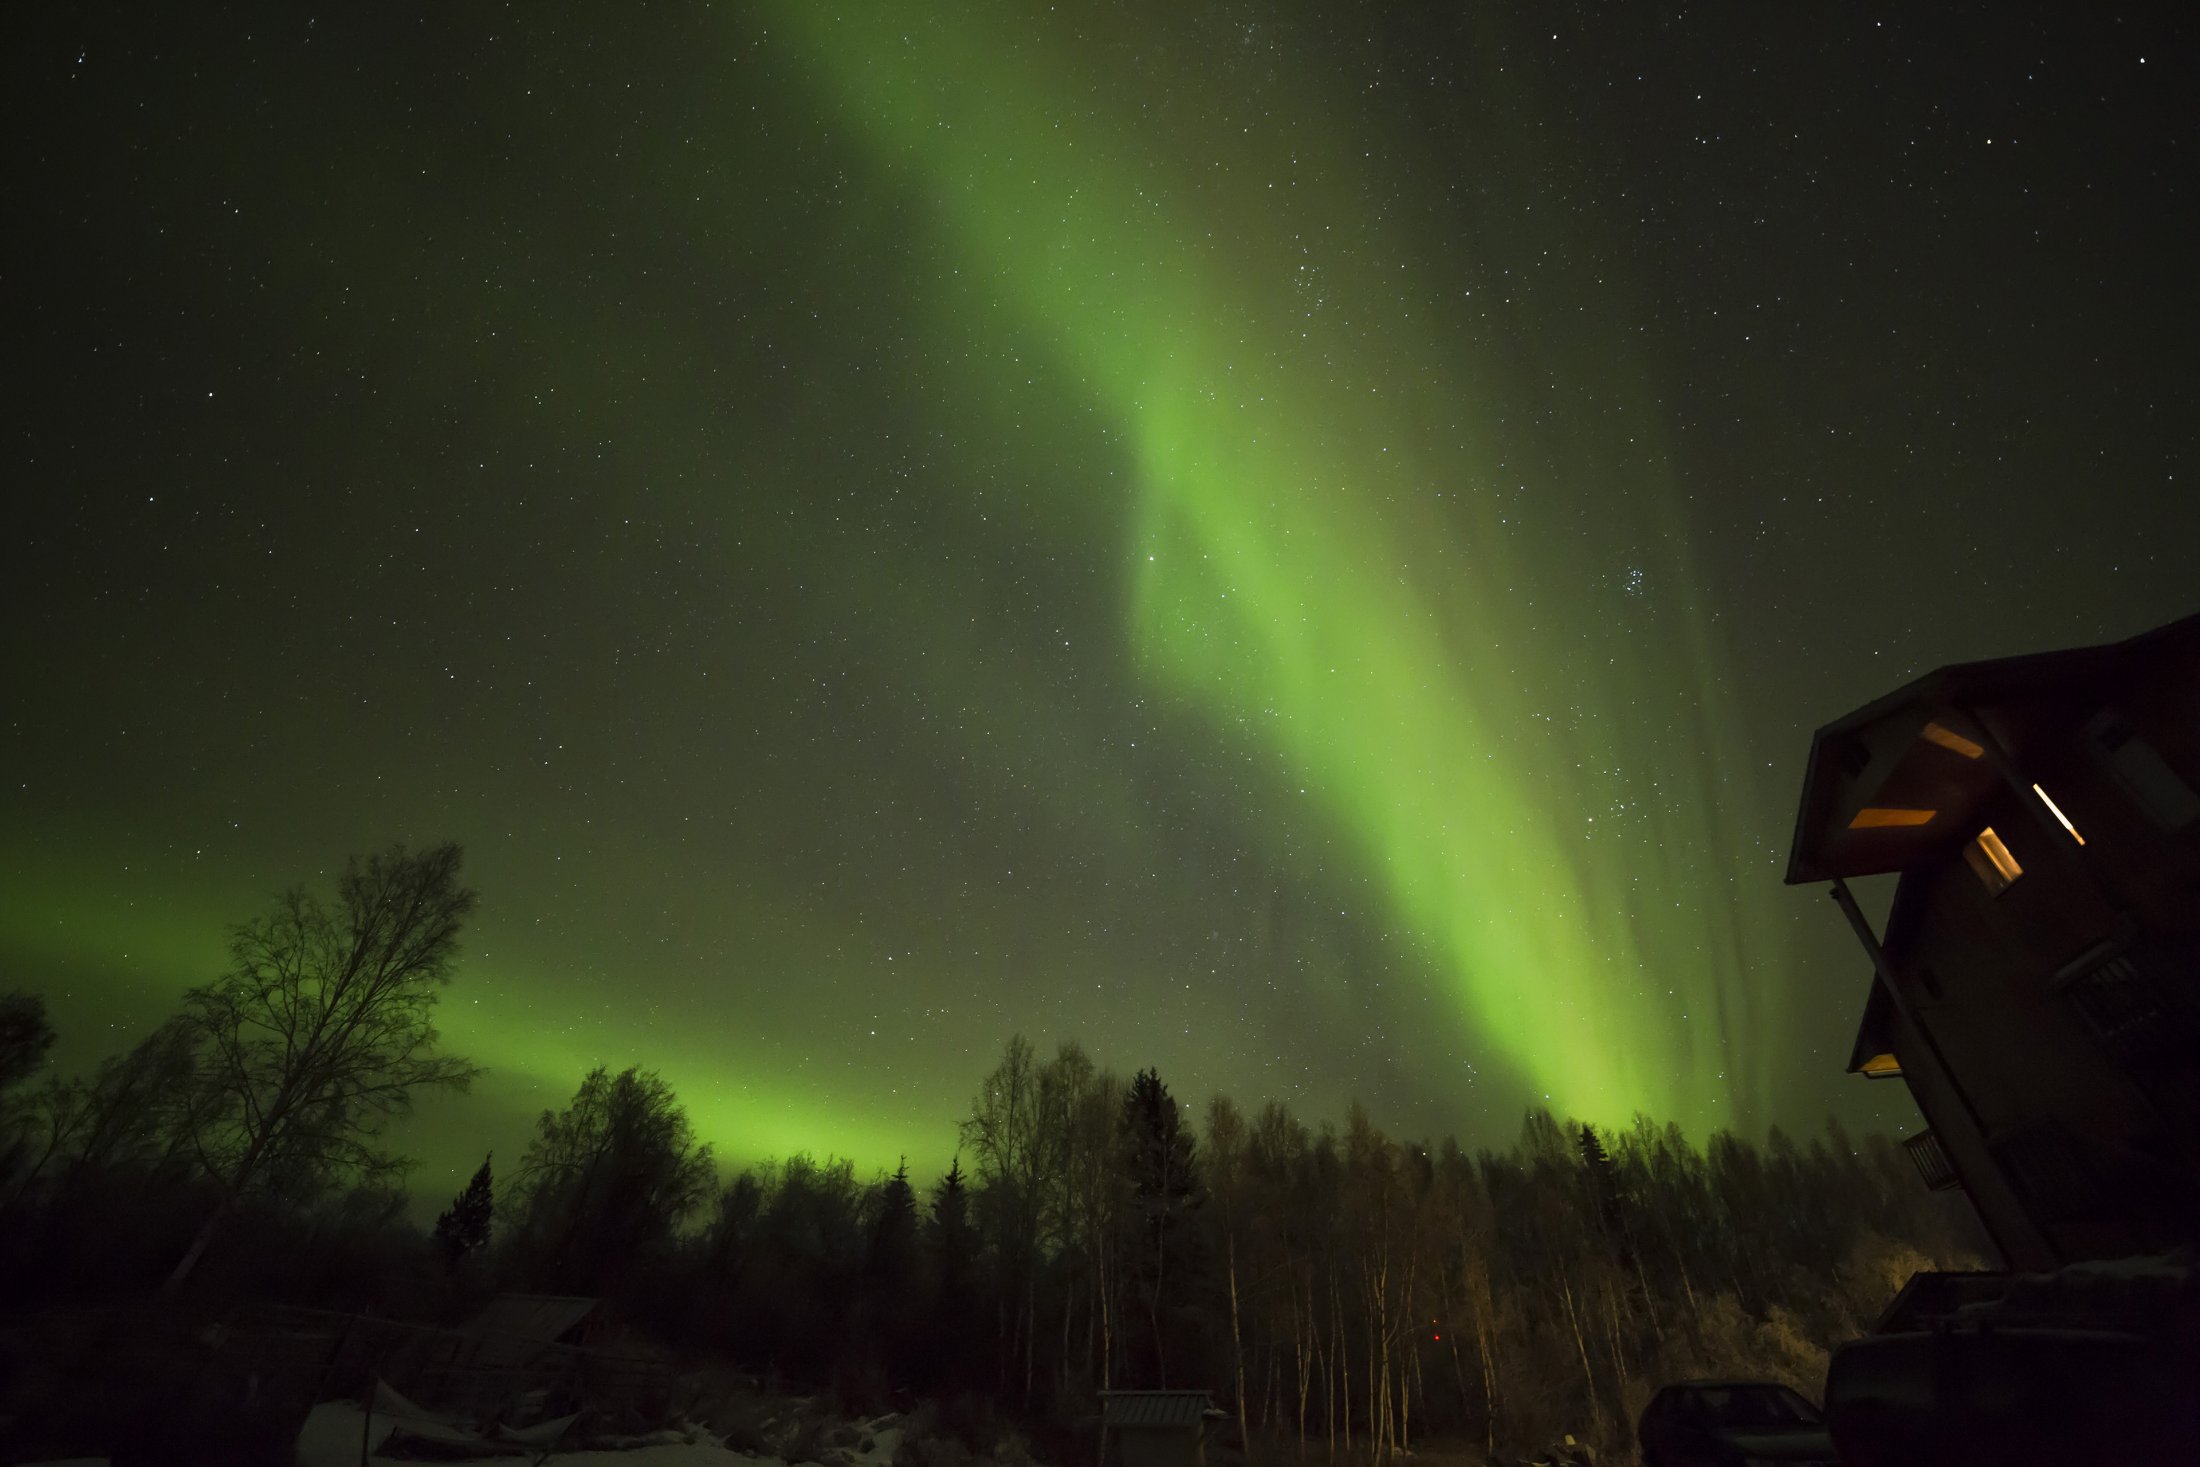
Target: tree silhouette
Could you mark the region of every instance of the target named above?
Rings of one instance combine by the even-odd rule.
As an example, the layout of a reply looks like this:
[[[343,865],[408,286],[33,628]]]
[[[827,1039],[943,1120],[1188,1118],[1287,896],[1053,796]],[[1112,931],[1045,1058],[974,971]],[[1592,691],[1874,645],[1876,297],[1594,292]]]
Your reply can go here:
[[[19,992],[0,994],[0,1186],[8,1186],[10,1203],[25,1194],[45,1160],[76,1125],[81,1109],[79,1091],[62,1082],[27,1100],[11,1093],[37,1073],[57,1037],[47,1019],[43,998]]]
[[[846,1159],[759,1161],[720,1190],[671,1090],[647,1071],[592,1072],[564,1110],[546,1114],[516,1178],[508,1167],[496,1233],[521,1284],[609,1295],[622,1316],[674,1345],[866,1394],[911,1387],[971,1411],[1074,1401],[1094,1385],[1208,1384],[1235,1421],[1246,1461],[1283,1461],[1291,1445],[1385,1467],[1433,1438],[1452,1437],[1492,1453],[1574,1432],[1604,1449],[1625,1443],[1635,1403],[1672,1378],[1747,1375],[1807,1387],[1824,1378],[1828,1347],[1866,1327],[1917,1268],[1965,1266],[1983,1243],[1960,1198],[1925,1191],[1888,1137],[1689,1136],[1648,1118],[1606,1131],[1536,1110],[1511,1145],[1474,1152],[1387,1136],[1357,1103],[1338,1124],[1310,1128],[1275,1101],[1248,1116],[1217,1096],[1199,1134],[1153,1070],[1127,1084],[1068,1044],[1044,1065],[1015,1043],[973,1111],[974,1178],[956,1161],[920,1204],[905,1164],[866,1187]],[[190,1164],[226,1095],[204,1025],[187,1013],[86,1078],[35,1082],[32,1168],[0,1191],[0,1277],[31,1281],[51,1299],[115,1297],[157,1281],[183,1241],[156,1231],[178,1201],[207,1195]],[[433,1243],[394,1223],[403,1199],[385,1187],[285,1189],[271,1172],[250,1198],[253,1290],[317,1308],[367,1309],[418,1284],[422,1261],[477,1253],[495,1200],[488,1161],[438,1219]],[[715,1193],[711,1225],[689,1236],[682,1223]]]
[[[1593,1126],[1585,1123],[1580,1126],[1578,1140],[1585,1180],[1595,1215],[1609,1250],[1627,1267],[1633,1268],[1633,1261],[1620,1182],[1612,1159]]]
[[[35,994],[13,992],[0,995],[0,1100],[4,1100],[7,1092],[30,1078],[42,1065],[56,1038],[47,1016],[43,998]]]
[[[1128,1149],[1138,1241],[1133,1267],[1146,1307],[1152,1333],[1155,1384],[1167,1388],[1167,1353],[1162,1316],[1172,1258],[1181,1263],[1182,1242],[1189,1238],[1186,1223],[1200,1196],[1192,1133],[1184,1124],[1176,1102],[1153,1069],[1139,1071],[1124,1099],[1123,1129]]]
[[[492,1156],[487,1157],[465,1187],[436,1221],[432,1237],[443,1253],[447,1269],[454,1269],[470,1254],[484,1246],[489,1239],[493,1215]]]
[[[865,1331],[876,1360],[898,1376],[909,1362],[911,1341],[919,1310],[920,1222],[915,1195],[904,1158],[896,1171],[875,1192],[861,1282],[868,1327]]]
[[[970,1218],[970,1189],[958,1153],[933,1194],[928,1232],[932,1294],[929,1356],[926,1373],[932,1385],[945,1385],[959,1382],[959,1363],[971,1337],[971,1326],[976,1317],[976,1277],[978,1240]]]
[[[961,1128],[961,1139],[974,1155],[989,1238],[995,1246],[1002,1287],[996,1293],[996,1334],[1002,1378],[1019,1353],[1024,1359],[1024,1394],[1030,1391],[1036,1342],[1036,1295],[1046,1207],[1057,1167],[1060,1133],[1050,1125],[1045,1084],[1029,1043],[1020,1033],[1010,1037],[997,1067],[986,1077]]]
[[[885,1288],[903,1288],[913,1281],[917,1267],[918,1221],[914,1190],[909,1181],[905,1157],[893,1175],[881,1186],[866,1253],[866,1276]]]
[[[517,1180],[522,1255],[540,1282],[578,1290],[603,1291],[644,1256],[668,1248],[683,1221],[712,1192],[714,1180],[709,1147],[697,1145],[687,1115],[668,1085],[652,1072],[631,1068],[614,1077],[601,1065],[585,1077],[571,1104],[563,1112],[543,1112]]]
[[[450,842],[410,855],[400,846],[347,863],[333,907],[301,887],[287,892],[268,915],[235,929],[229,973],[186,994],[181,1021],[195,1051],[194,1091],[182,1119],[191,1154],[216,1187],[219,1201],[167,1281],[178,1287],[241,1199],[259,1191],[306,1195],[337,1180],[375,1183],[399,1174],[403,1164],[378,1144],[387,1122],[409,1112],[417,1091],[465,1088],[479,1071],[463,1059],[439,1054],[431,1018],[440,990],[450,979],[462,924],[476,906],[476,894],[460,884],[461,847]]]

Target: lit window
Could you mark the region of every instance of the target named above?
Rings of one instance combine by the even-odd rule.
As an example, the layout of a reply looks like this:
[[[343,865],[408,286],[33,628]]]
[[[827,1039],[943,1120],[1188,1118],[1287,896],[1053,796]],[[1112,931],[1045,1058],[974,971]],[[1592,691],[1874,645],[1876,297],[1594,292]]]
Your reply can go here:
[[[1937,810],[1887,807],[1865,807],[1849,823],[1849,829],[1872,829],[1922,826],[1931,822],[1937,815]]]
[[[2083,836],[2076,830],[2075,826],[2056,803],[2038,783],[2034,783],[2032,787],[2035,793],[2060,824],[2082,847],[2085,843]]]
[[[1995,831],[1989,826],[1965,847],[1965,857],[1971,868],[1991,894],[1998,895],[2023,875],[2021,866]]]
[[[1975,760],[1982,757],[1984,750],[1982,745],[1936,722],[1927,722],[1920,735],[1928,741],[1958,754],[1967,759]]]
[[[1901,1067],[1895,1055],[1890,1052],[1883,1052],[1866,1060],[1859,1068],[1860,1073],[1871,1079],[1898,1077],[1902,1075]]]

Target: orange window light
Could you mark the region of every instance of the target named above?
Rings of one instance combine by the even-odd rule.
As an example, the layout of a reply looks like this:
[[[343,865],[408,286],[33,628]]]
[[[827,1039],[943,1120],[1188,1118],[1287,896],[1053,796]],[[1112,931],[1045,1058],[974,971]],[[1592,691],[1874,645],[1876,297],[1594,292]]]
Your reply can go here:
[[[2022,875],[2023,868],[1994,829],[1989,826],[1981,831],[1974,844],[2001,877],[2004,883],[2013,882]]]
[[[1982,745],[1935,722],[1928,722],[1921,732],[1921,737],[1941,747],[1973,760],[1982,757],[1984,751]]]
[[[1929,823],[1937,816],[1938,810],[1884,807],[1866,807],[1858,812],[1848,825],[1851,830],[1921,826]]]

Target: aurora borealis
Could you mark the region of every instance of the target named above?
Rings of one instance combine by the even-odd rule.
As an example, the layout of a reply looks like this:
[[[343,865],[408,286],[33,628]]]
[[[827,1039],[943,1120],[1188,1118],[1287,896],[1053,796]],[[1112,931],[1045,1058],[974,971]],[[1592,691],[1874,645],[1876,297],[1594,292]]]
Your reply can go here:
[[[855,113],[972,261],[1076,374],[1123,448],[1128,497],[1124,628],[1139,677],[1199,710],[1273,765],[1258,806],[1297,784],[1344,857],[1367,875],[1382,913],[1423,944],[1447,1011],[1542,1090],[1599,1115],[1708,1113],[1727,1093],[1719,1043],[1700,1046],[1652,969],[1687,962],[1689,1001],[1716,1037],[1747,1022],[1731,917],[1655,910],[1636,875],[1659,848],[1696,850],[1698,879],[1725,863],[1698,814],[1720,798],[1666,749],[1668,796],[1637,812],[1613,726],[1642,716],[1677,748],[1722,753],[1722,672],[1705,653],[1685,559],[1670,532],[1671,487],[1650,446],[1606,464],[1555,465],[1545,444],[1509,462],[1497,419],[1471,385],[1490,376],[1473,349],[1471,287],[1414,315],[1413,294],[1324,265],[1332,250],[1417,270],[1416,251],[1367,217],[1332,109],[1278,77],[1202,89],[1199,50],[1162,31],[1112,38],[1096,27],[1004,46],[1002,29],[948,19],[910,36],[858,21],[816,25],[815,45]],[[1547,571],[1501,512],[1506,476],[1534,478],[1577,519],[1595,504],[1615,522],[1574,540]],[[1099,91],[1077,63],[1117,43],[1155,55],[1155,108],[1059,107],[1052,99]],[[1669,692],[1643,673],[1643,642],[1663,643]],[[1622,371],[1611,413],[1648,419]],[[1192,161],[1169,157],[1171,139],[1207,139]]]
[[[2193,133],[2171,39],[2035,15],[1974,32],[1956,18],[1586,15],[1537,7],[819,7],[793,3],[625,12],[475,9],[52,16],[27,48],[29,223],[7,256],[31,383],[10,402],[11,475],[32,508],[11,544],[8,811],[0,851],[8,983],[46,990],[72,1064],[127,1044],[221,957],[222,931],[280,887],[388,840],[462,839],[484,902],[442,1028],[492,1075],[418,1125],[432,1191],[602,1061],[656,1066],[728,1154],[818,1150],[939,1166],[976,1082],[1009,1032],[1323,1117],[1357,1094],[1395,1130],[1509,1136],[1525,1104],[1711,1126],[1902,1118],[1841,1074],[1863,985],[1839,923],[1777,879],[1809,728],[1938,663],[2119,636],[2191,609],[2192,307]]]

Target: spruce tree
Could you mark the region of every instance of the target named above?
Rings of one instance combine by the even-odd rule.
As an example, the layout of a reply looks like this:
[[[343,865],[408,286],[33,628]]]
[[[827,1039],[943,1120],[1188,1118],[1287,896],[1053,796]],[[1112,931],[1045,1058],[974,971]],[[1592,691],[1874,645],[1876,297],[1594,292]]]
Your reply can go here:
[[[475,1173],[466,1187],[437,1219],[433,1235],[444,1254],[447,1267],[454,1270],[467,1255],[487,1244],[493,1216],[492,1153]]]
[[[905,1263],[914,1257],[917,1223],[915,1196],[908,1177],[905,1157],[896,1171],[881,1188],[876,1216],[873,1221],[869,1251],[872,1272],[900,1276],[906,1273]]]
[[[906,1158],[877,1193],[864,1264],[864,1291],[868,1305],[871,1343],[881,1361],[899,1377],[910,1357],[909,1341],[919,1308],[916,1287],[919,1270],[919,1218],[914,1190],[908,1179]]]
[[[961,1171],[958,1154],[936,1192],[932,1208],[932,1234],[939,1291],[943,1301],[953,1301],[964,1295],[970,1287],[975,1248],[969,1216],[969,1193],[966,1175]]]
[[[930,1233],[933,1304],[930,1312],[932,1344],[927,1383],[938,1389],[955,1385],[967,1361],[977,1310],[975,1299],[977,1240],[970,1219],[970,1192],[957,1155],[932,1200]]]
[[[1192,1133],[1174,1100],[1154,1069],[1139,1071],[1125,1097],[1122,1126],[1129,1156],[1138,1239],[1133,1270],[1141,1288],[1153,1336],[1153,1382],[1165,1389],[1167,1385],[1167,1355],[1163,1317],[1171,1280],[1184,1274],[1191,1238],[1190,1215],[1201,1199]]]
[[[1578,1144],[1594,1215],[1609,1250],[1622,1264],[1631,1267],[1633,1263],[1616,1169],[1607,1149],[1591,1125],[1584,1123],[1579,1128]]]
[[[868,1243],[865,1270],[875,1297],[899,1301],[908,1293],[918,1271],[919,1225],[914,1190],[909,1181],[905,1159],[881,1189]]]

